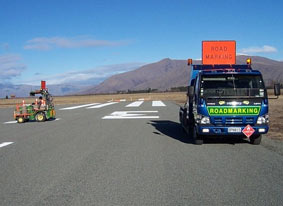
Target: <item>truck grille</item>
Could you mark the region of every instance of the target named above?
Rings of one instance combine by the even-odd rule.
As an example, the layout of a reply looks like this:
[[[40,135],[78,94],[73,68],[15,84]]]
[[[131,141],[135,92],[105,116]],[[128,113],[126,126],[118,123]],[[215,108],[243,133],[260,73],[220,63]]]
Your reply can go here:
[[[254,124],[254,118],[252,117],[248,118],[246,118],[246,124]]]
[[[227,125],[238,125],[243,124],[243,118],[226,118],[225,123]]]
[[[225,125],[239,125],[248,124],[253,125],[254,123],[254,119],[256,118],[252,117],[246,117],[248,118],[242,117],[235,117],[231,118],[233,117],[228,118],[222,117],[213,117],[212,120],[215,125],[223,125],[225,122]]]
[[[217,125],[222,125],[222,117],[215,117],[214,119],[214,123]]]

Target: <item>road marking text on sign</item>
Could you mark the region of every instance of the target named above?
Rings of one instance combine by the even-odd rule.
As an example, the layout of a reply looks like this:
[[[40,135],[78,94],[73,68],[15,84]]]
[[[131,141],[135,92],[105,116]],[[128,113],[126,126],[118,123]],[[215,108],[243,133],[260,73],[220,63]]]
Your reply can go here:
[[[247,138],[251,138],[249,137],[256,131],[249,125],[247,125],[242,131],[243,135],[244,133],[246,137],[247,135]]]
[[[11,144],[13,144],[13,142],[4,142],[0,144],[0,148],[3,147],[7,146]]]
[[[97,103],[91,103],[93,104],[88,104],[76,106],[69,107],[58,109],[61,110],[71,110],[80,108],[87,107],[99,104]]]
[[[158,111],[116,111],[107,116],[105,116],[101,119],[157,119],[160,117],[158,116],[149,116],[149,114],[154,113],[158,113]]]
[[[152,106],[155,107],[160,107],[167,106],[161,101],[152,101]]]
[[[127,105],[125,106],[127,107],[138,107],[145,101],[136,101],[131,103]]]

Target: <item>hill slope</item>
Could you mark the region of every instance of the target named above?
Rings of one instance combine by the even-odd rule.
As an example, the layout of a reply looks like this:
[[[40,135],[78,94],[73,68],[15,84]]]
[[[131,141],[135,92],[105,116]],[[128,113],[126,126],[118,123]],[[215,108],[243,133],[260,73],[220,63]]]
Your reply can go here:
[[[141,90],[150,88],[159,90],[163,91],[170,88],[175,87],[182,86],[186,86],[189,78],[190,69],[187,65],[187,60],[172,60],[167,58],[155,63],[149,64],[132,71],[112,76],[100,84],[80,93],[83,94],[108,93],[114,93],[118,91],[137,90]],[[267,85],[272,83],[272,81],[276,81],[283,82],[283,62],[277,61],[262,57],[254,56],[256,57],[252,57],[252,68],[262,72],[264,79]],[[245,56],[237,56],[237,64],[245,64],[246,59],[249,57]],[[198,61],[194,61],[194,63],[201,63]]]

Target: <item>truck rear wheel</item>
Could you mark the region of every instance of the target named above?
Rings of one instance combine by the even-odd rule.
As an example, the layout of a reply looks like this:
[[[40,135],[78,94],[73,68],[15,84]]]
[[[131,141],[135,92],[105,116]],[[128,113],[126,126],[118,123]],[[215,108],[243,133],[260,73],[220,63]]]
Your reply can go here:
[[[44,113],[42,112],[40,112],[36,114],[35,118],[37,122],[44,122],[46,119],[46,117]]]
[[[250,139],[250,143],[254,145],[259,145],[261,143],[262,135],[258,135],[254,136],[251,136]]]

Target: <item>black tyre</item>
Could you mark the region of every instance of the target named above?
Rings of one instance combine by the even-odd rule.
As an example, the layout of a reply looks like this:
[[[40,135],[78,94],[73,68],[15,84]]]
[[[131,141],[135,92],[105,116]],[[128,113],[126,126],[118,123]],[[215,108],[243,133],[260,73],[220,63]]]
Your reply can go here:
[[[182,130],[186,135],[186,131],[185,128],[182,126],[184,125],[181,125],[182,129]]]
[[[256,136],[251,136],[250,139],[250,143],[254,145],[259,145],[261,143],[262,135],[254,135]]]
[[[192,133],[193,135],[192,134],[193,139],[193,143],[196,145],[202,145],[203,143],[203,138],[199,135],[197,134],[196,129],[194,126]]]
[[[18,117],[17,120],[18,123],[24,123],[25,121],[24,117]]]
[[[40,112],[36,114],[35,118],[37,122],[44,122],[46,119],[46,117],[44,113],[42,112]]]

